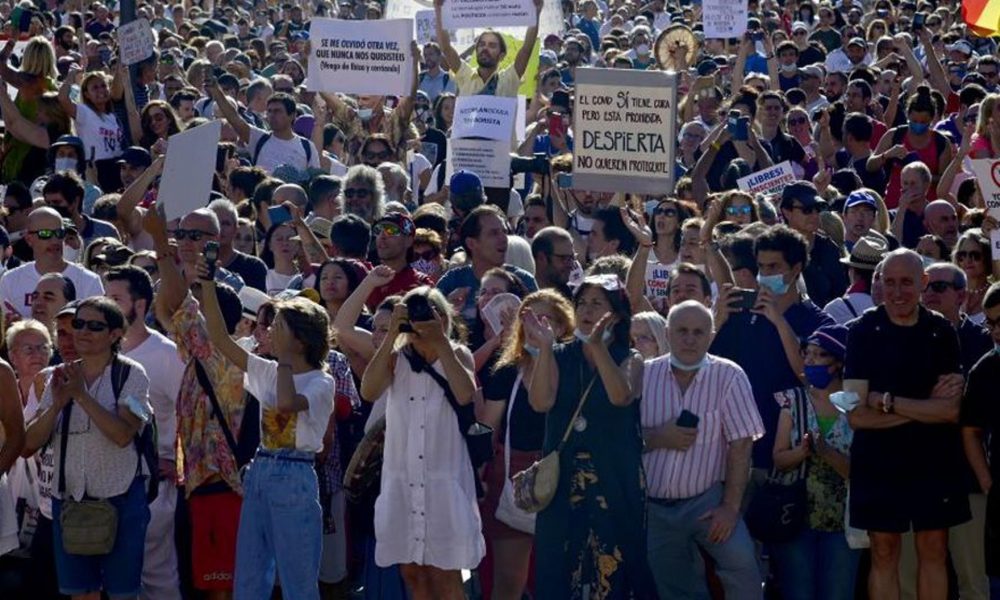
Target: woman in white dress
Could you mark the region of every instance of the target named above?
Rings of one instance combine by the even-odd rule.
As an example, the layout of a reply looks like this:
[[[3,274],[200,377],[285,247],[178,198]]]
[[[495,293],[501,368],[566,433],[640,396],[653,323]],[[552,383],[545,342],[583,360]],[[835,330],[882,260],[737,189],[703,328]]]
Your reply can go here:
[[[384,567],[398,563],[412,599],[464,599],[460,570],[475,568],[484,556],[485,547],[475,489],[474,474],[464,439],[459,430],[456,413],[448,402],[443,387],[425,372],[415,372],[414,366],[422,362],[445,378],[458,405],[471,405],[476,394],[472,356],[468,349],[452,341],[455,316],[443,295],[433,288],[421,287],[409,292],[393,311],[388,333],[362,376],[361,396],[371,402],[383,396],[387,404],[385,449],[380,494],[375,506],[376,564]]]

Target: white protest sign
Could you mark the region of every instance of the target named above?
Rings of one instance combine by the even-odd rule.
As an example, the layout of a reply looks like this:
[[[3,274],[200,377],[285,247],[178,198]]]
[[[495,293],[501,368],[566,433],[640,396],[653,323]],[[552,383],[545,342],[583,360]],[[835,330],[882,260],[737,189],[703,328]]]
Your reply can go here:
[[[539,16],[539,29],[538,36],[540,40],[550,33],[560,34],[564,28],[564,17],[560,0],[544,0],[543,10]],[[434,10],[434,0],[387,0],[385,4],[384,19],[415,18],[416,13],[422,10]],[[461,52],[473,44],[477,34],[485,29],[477,28],[475,29],[461,29],[452,32],[452,44]],[[523,41],[527,27],[505,26],[497,25],[494,29],[502,33],[509,34]]]
[[[990,245],[992,249],[992,259],[995,261],[1000,261],[1000,229],[995,229],[990,232]]]
[[[413,35],[413,21],[409,19],[360,21],[317,18],[311,21],[310,34],[311,47],[308,60],[308,89],[312,91],[405,96],[409,95],[413,76],[413,58],[410,45]]]
[[[208,204],[212,187],[212,179],[215,167],[222,122],[216,120],[171,136],[168,140],[168,147],[157,199],[157,203],[163,204],[167,221],[181,217]]]
[[[418,44],[423,45],[430,41],[434,41],[436,36],[435,25],[435,14],[433,10],[422,10],[417,12],[413,15],[414,25],[414,35]]]
[[[748,11],[748,0],[703,0],[702,7],[702,15],[704,35],[705,39],[718,39],[741,38],[747,29]]]
[[[779,164],[751,174],[737,180],[737,185],[739,189],[747,192],[752,195],[775,193],[780,192],[783,188],[797,179],[789,161],[785,161]]]
[[[573,171],[573,188],[593,191],[669,194],[674,185],[677,100],[677,79],[675,74],[661,71],[645,71],[587,68],[576,68],[576,99],[574,110],[575,149]]]
[[[155,45],[154,35],[148,19],[137,19],[119,27],[117,31],[121,60],[126,65],[132,65],[153,56]]]
[[[454,115],[451,132],[451,138],[477,137],[509,142],[514,132],[514,126],[517,113],[517,98],[501,97],[485,95],[458,96],[455,102]]]
[[[981,192],[988,215],[1000,221],[1000,161],[989,159],[977,159],[971,161],[973,170]]]
[[[535,24],[536,11],[532,0],[449,0],[442,6],[442,23],[445,28],[450,30],[463,28],[520,26],[529,27]]]
[[[454,171],[463,170],[474,172],[479,176],[484,187],[499,187],[508,188],[510,184],[510,147],[509,142],[493,140],[467,139],[450,139],[448,147],[448,157],[446,173],[446,179],[449,180]]]
[[[526,134],[526,119],[527,101],[525,95],[517,95],[517,114],[515,118],[515,138],[519,143],[524,141]]]

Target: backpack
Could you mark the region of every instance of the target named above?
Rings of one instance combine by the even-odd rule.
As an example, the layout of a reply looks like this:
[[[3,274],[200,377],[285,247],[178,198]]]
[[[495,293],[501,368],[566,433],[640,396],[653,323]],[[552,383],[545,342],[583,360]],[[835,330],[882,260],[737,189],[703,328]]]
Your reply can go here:
[[[444,74],[443,79],[442,90],[448,86],[450,79],[448,72],[447,71]],[[418,85],[421,85],[425,79],[427,75],[426,71],[419,73]]]
[[[138,469],[141,473],[141,468],[143,461],[149,474],[147,481],[146,498],[147,504],[151,503],[158,497],[158,488],[160,481],[158,447],[158,432],[155,417],[136,433],[133,440],[139,461]],[[112,361],[111,381],[116,411],[122,389],[130,374],[131,364],[123,360],[117,354]]]
[[[200,360],[194,359],[197,380],[207,396],[212,406],[212,415],[218,422],[228,446],[233,454],[238,468],[242,468],[252,460],[260,443],[260,409],[259,402],[250,392],[245,392],[244,398],[245,404],[244,415],[241,421],[238,440],[233,434],[219,403],[210,379]]]
[[[935,143],[935,148],[938,156],[940,157],[945,151],[950,142],[948,140],[945,136],[936,130],[931,130]],[[894,146],[902,143],[908,131],[908,125],[901,125],[893,130],[892,142]]]
[[[255,146],[252,160],[253,165],[257,164],[259,155],[263,147],[272,137],[272,133],[266,133],[260,137],[260,138]],[[306,157],[307,169],[312,157],[312,150],[310,141],[300,136],[295,135],[299,140],[304,150]]]

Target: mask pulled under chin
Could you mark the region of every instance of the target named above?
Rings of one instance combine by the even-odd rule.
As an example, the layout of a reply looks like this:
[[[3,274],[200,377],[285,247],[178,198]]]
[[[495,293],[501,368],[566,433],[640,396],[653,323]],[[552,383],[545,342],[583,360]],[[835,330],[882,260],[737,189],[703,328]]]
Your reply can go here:
[[[591,336],[585,334],[578,328],[574,330],[574,336],[582,342],[586,344],[591,340]],[[612,339],[613,336],[610,329],[606,329],[602,335],[602,342],[607,345]]]
[[[683,362],[672,353],[669,356],[669,361],[672,367],[684,371],[695,371],[704,367],[707,362],[707,355],[704,355],[699,362],[692,364],[688,364]]]

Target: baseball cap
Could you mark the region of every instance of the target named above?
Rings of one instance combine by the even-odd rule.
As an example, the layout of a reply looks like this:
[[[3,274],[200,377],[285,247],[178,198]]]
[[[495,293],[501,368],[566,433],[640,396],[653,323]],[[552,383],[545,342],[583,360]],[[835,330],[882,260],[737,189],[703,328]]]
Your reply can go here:
[[[807,77],[811,77],[819,79],[823,79],[825,75],[823,68],[816,64],[812,64],[801,68],[798,71],[800,75]]]
[[[76,312],[79,306],[83,299],[78,299],[69,302],[62,307],[55,315],[56,318],[69,315],[75,315]]]
[[[150,153],[142,147],[137,146],[133,146],[126,149],[118,160],[119,164],[124,163],[134,167],[149,167],[152,163],[152,159]]]
[[[818,206],[825,206],[827,203],[820,198],[816,189],[812,183],[804,181],[796,181],[787,186],[782,190],[780,206],[784,209],[790,207],[793,201],[798,201],[805,207]]]
[[[698,76],[706,76],[714,74],[718,70],[719,66],[718,63],[711,59],[706,59],[699,62],[696,69]]]
[[[261,306],[270,301],[271,299],[267,294],[257,289],[247,285],[242,288],[238,293],[238,297],[241,303],[243,315],[253,321],[257,321],[257,314]]]
[[[868,192],[864,190],[857,190],[849,194],[844,203],[843,210],[845,213],[851,207],[859,205],[866,205],[870,206],[877,211],[878,207],[876,199]]]
[[[862,38],[858,37],[853,37],[847,44],[848,47],[853,46],[858,46],[862,48],[867,49],[867,43]]]
[[[555,66],[558,62],[558,56],[555,51],[547,49],[542,49],[539,54],[539,65]]]
[[[819,328],[807,339],[807,344],[818,346],[838,360],[843,361],[846,354],[846,345],[848,330],[846,326],[837,324],[838,325],[827,325]]]
[[[958,39],[955,43],[945,46],[946,51],[951,52],[959,52],[967,56],[971,56],[973,52],[972,46],[964,39]]]
[[[464,170],[454,172],[449,182],[450,196],[455,197],[475,196],[479,198],[483,197],[483,188],[481,180],[478,175],[470,171]]]
[[[389,212],[375,222],[375,226],[382,222],[390,223],[396,225],[402,230],[403,234],[408,236],[414,234],[416,228],[412,219],[409,215],[401,212]]]
[[[795,31],[802,30],[808,31],[808,27],[805,23],[800,21],[797,21],[792,24],[791,30],[794,34]]]

